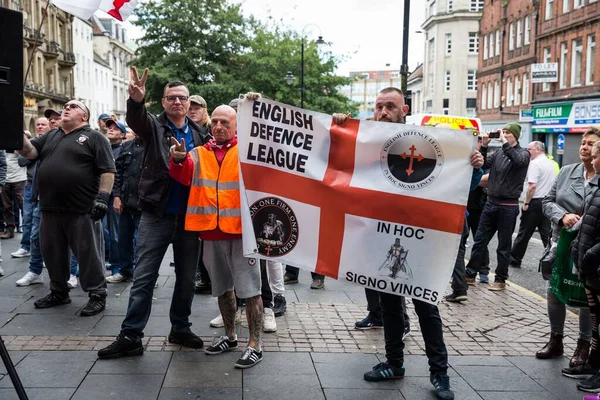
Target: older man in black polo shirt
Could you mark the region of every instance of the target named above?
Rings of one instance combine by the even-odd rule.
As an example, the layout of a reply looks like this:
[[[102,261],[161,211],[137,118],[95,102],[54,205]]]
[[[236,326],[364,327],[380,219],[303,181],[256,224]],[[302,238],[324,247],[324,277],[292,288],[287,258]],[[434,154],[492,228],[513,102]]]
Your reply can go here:
[[[80,264],[80,280],[82,289],[89,293],[90,299],[81,312],[81,316],[92,316],[104,310],[106,299],[106,284],[103,270],[104,266],[102,228],[99,221],[106,214],[109,196],[114,182],[115,165],[109,143],[101,133],[89,127],[89,111],[85,104],[72,99],[64,107],[62,114],[62,126],[30,141],[25,137],[21,155],[31,160],[39,159],[38,183],[41,217],[40,239],[42,253],[51,281],[50,285],[51,293],[33,303],[38,308],[46,308],[70,303],[68,280],[70,276],[70,247]]]

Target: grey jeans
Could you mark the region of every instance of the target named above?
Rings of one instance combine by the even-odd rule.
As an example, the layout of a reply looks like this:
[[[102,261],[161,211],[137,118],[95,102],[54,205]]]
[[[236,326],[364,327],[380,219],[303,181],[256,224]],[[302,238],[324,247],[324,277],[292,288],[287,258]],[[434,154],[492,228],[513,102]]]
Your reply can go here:
[[[553,293],[550,287],[548,285],[547,292],[547,309],[552,333],[562,335],[564,334],[564,327],[566,316],[566,307]],[[592,322],[589,307],[583,307],[579,309],[579,330],[580,339],[591,340],[592,334]]]

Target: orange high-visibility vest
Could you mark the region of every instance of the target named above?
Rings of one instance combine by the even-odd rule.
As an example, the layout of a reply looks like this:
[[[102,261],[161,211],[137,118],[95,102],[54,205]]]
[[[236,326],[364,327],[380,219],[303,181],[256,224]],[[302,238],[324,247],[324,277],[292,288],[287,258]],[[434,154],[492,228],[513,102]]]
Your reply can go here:
[[[228,150],[220,167],[214,152],[202,146],[194,148],[189,154],[194,162],[194,169],[187,209],[185,223],[185,229],[191,231],[210,231],[219,227],[222,232],[233,234],[242,234],[242,228],[240,202],[238,152],[238,148],[236,144]]]

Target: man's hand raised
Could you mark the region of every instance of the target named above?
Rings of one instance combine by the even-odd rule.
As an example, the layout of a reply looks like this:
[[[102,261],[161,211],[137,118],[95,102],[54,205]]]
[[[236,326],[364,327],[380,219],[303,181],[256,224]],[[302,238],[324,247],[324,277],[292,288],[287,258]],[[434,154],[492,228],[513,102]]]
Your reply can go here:
[[[180,163],[184,161],[186,157],[187,153],[185,143],[185,139],[182,138],[181,142],[178,141],[175,137],[171,137],[171,141],[173,145],[171,146],[170,150],[170,154],[174,161],[178,163]]]
[[[332,115],[334,123],[338,125],[343,125],[347,120],[347,119],[351,117],[351,114],[336,113],[332,114]]]
[[[140,79],[136,66],[132,66],[130,69],[129,95],[131,99],[137,103],[143,103],[145,96],[145,84],[148,76],[149,70],[148,68],[145,69],[142,77]]]

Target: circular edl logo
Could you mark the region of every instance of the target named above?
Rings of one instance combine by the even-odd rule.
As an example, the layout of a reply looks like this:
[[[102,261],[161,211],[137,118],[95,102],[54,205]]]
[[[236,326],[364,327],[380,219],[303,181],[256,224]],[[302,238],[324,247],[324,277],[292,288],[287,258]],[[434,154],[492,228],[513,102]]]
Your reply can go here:
[[[299,232],[298,222],[295,214],[291,207],[284,201],[275,197],[267,197],[254,202],[250,207],[250,212],[257,242],[258,253],[272,257],[278,257],[286,254],[293,250],[297,243]]]
[[[432,183],[439,175],[443,166],[444,156],[440,145],[434,138],[426,133],[417,131],[405,131],[396,134],[385,142],[381,152],[381,168],[387,180],[395,186],[403,189],[416,190],[426,187]]]

